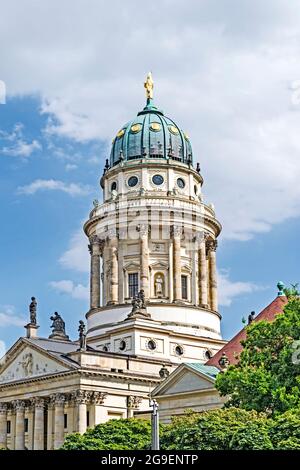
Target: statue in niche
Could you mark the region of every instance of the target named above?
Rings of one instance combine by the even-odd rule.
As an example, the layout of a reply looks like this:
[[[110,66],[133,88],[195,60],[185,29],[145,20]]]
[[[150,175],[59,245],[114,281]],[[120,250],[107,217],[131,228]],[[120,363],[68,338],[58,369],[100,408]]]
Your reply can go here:
[[[163,297],[164,293],[164,280],[163,275],[159,274],[158,274],[155,279],[155,296],[158,297]]]

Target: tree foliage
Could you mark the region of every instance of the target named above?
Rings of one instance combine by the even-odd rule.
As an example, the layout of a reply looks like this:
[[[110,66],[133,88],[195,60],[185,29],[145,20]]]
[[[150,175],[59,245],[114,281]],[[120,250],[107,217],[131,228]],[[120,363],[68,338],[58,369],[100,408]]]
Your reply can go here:
[[[247,327],[247,339],[242,343],[244,348],[240,356],[239,364],[229,366],[225,372],[219,374],[216,381],[216,386],[222,396],[229,396],[226,406],[240,407],[246,410],[254,410],[258,412],[266,412],[271,415],[284,412],[293,408],[300,407],[300,309],[300,301],[298,296],[291,296],[282,314],[278,314],[273,322],[262,321],[253,323]]]
[[[81,435],[77,433],[69,435],[66,438],[61,450],[137,450],[150,449],[151,445],[151,425],[150,421],[141,419],[132,419],[112,420],[98,425],[91,429],[88,429],[85,434]]]
[[[274,417],[269,417],[264,413],[259,413],[231,407],[198,413],[190,411],[183,416],[173,418],[169,425],[161,425],[161,449],[166,450],[279,450],[289,449],[300,450],[300,409],[292,410]],[[67,436],[62,450],[147,450],[151,448],[151,426],[150,421],[137,419],[127,419],[123,420],[114,420],[101,424],[81,435],[77,433]]]
[[[245,448],[249,449],[254,448],[258,445],[264,448],[272,448],[268,435],[263,433],[259,438],[259,442],[251,439],[258,436],[259,430],[267,428],[267,419],[265,415],[260,415],[254,411],[248,411],[232,408],[220,409],[197,413],[189,412],[186,416],[173,418],[171,424],[166,427],[162,435],[161,444],[162,448],[168,450],[233,450],[239,447],[238,440],[234,439],[236,435],[243,436]],[[253,428],[247,434],[249,423],[253,423]]]

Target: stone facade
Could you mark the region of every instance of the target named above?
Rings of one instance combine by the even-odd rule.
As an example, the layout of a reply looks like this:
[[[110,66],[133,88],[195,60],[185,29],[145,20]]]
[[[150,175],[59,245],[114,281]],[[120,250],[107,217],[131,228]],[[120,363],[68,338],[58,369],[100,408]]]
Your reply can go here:
[[[183,416],[188,410],[192,410],[196,412],[207,411],[212,409],[221,408],[225,402],[224,398],[220,396],[214,385],[216,376],[220,370],[216,368],[197,363],[183,364],[176,369],[173,373],[153,390],[151,396],[158,402],[160,419],[161,423],[170,423],[173,416]]]

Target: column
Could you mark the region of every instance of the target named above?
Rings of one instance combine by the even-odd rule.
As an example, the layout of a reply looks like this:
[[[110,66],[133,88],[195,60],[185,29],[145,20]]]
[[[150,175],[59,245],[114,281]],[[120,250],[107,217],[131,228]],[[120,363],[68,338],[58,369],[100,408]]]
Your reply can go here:
[[[217,287],[217,278],[216,259],[216,255],[217,241],[215,240],[211,240],[208,244],[209,269],[210,279],[210,287],[211,309],[217,312],[218,308]]]
[[[192,271],[190,281],[190,295],[191,301],[194,306],[199,305],[199,293],[197,275],[197,262],[198,258],[197,256],[195,244],[193,244],[191,252],[191,257]]]
[[[109,236],[110,242],[109,241],[110,251],[111,274],[110,283],[110,299],[109,304],[118,304],[118,240],[115,229],[111,229]]]
[[[51,397],[52,401],[54,404],[54,449],[58,449],[63,445],[64,441],[64,410],[65,396],[62,394],[55,394],[55,395]]]
[[[102,262],[103,274],[103,306],[105,306],[109,304],[110,297],[110,284],[109,280],[110,274],[110,265],[109,261],[110,249],[108,245],[108,241],[105,241],[103,248],[102,258],[103,264]]]
[[[0,403],[0,449],[3,448],[7,448],[7,404],[5,403]]]
[[[44,399],[37,397],[31,400],[34,406],[34,436],[33,449],[36,450],[44,450],[44,408],[45,402],[44,404]]]
[[[53,450],[54,446],[54,438],[53,440],[54,434],[54,428],[53,424],[54,418],[54,405],[53,400],[50,400],[47,407],[47,450]]]
[[[101,241],[98,236],[94,236],[90,238],[90,243],[89,248],[91,256],[91,262],[90,285],[90,309],[100,308],[100,263],[101,245]]]
[[[34,422],[34,417],[33,408],[31,404],[29,406],[27,403],[27,407],[25,411],[27,412],[28,422],[28,427],[27,444],[26,446],[28,450],[33,450],[33,442]]]
[[[124,250],[124,240],[121,236],[118,241],[118,303],[123,305],[124,301]]]
[[[168,252],[169,260],[169,277],[168,275],[169,281],[169,301],[170,303],[173,302],[173,295],[174,291],[173,282],[173,241],[174,240],[170,239],[169,246],[169,254]]]
[[[149,297],[149,247],[148,238],[149,228],[147,224],[143,224],[139,226],[140,240],[140,267],[141,265],[140,274],[140,289],[144,291],[145,298],[148,299]]]
[[[181,238],[182,230],[181,226],[173,226],[173,261],[174,283],[174,301],[181,301]]]
[[[94,426],[107,420],[106,408],[102,406],[104,402],[107,395],[106,393],[102,392],[92,392],[91,398],[90,400],[92,407],[91,405],[90,422],[90,427],[93,428]]]
[[[15,411],[14,406],[11,406],[10,409],[11,430],[10,437],[10,449],[13,450],[15,449],[15,438],[16,420],[16,415]]]
[[[20,400],[17,400],[13,403],[15,408],[16,414],[15,436],[15,450],[24,450],[25,446],[25,402]]]
[[[74,392],[73,391],[72,398],[75,402],[76,406],[76,432],[80,432],[78,433],[83,434],[86,432],[87,426],[87,404],[92,393],[84,390],[78,390]]]
[[[206,249],[206,243],[204,238],[200,243],[200,248],[198,253],[199,263],[199,277],[200,299],[200,305],[204,307],[207,307],[208,303],[207,282],[207,270]]]

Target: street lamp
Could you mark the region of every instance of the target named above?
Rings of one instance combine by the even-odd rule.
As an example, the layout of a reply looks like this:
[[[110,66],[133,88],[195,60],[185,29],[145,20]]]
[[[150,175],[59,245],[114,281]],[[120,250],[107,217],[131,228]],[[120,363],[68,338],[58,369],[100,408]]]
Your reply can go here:
[[[149,406],[152,408],[151,419],[152,438],[151,447],[152,450],[158,450],[160,449],[159,436],[159,419],[158,404],[156,400],[150,398],[149,402]]]

